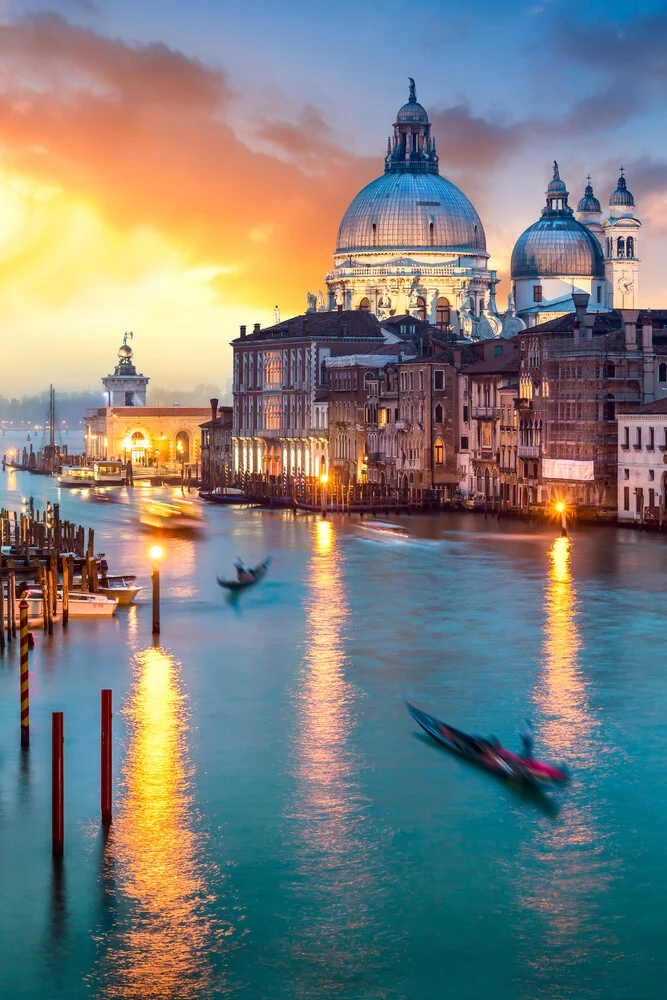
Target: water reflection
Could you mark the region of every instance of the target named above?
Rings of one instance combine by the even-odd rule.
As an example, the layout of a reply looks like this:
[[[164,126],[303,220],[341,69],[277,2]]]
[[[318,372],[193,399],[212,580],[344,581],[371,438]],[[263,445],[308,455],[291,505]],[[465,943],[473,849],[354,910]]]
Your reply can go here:
[[[519,869],[523,905],[543,919],[538,934],[532,925],[526,943],[528,964],[534,969],[539,985],[526,983],[526,996],[552,997],[567,985],[577,984],[580,996],[588,995],[582,981],[583,969],[590,959],[589,944],[592,933],[601,952],[611,951],[612,943],[596,925],[600,895],[607,888],[610,877],[605,838],[596,827],[591,782],[586,776],[595,764],[594,734],[598,723],[590,707],[588,685],[578,660],[582,646],[579,617],[579,599],[571,571],[571,540],[565,536],[554,540],[549,551],[549,573],[545,595],[543,658],[544,666],[533,695],[539,721],[538,750],[543,757],[567,763],[573,773],[572,784],[565,794],[565,802],[558,824],[543,818]]]
[[[369,835],[363,817],[367,803],[358,787],[359,762],[352,745],[355,691],[345,676],[344,636],[350,614],[342,579],[342,558],[335,529],[329,521],[319,519],[314,526],[314,548],[309,568],[305,626],[307,649],[297,694],[298,717],[295,753],[297,788],[295,817],[298,827],[296,894],[301,896],[302,919],[292,942],[292,961],[304,960],[306,968],[294,977],[302,981],[295,994],[311,997],[335,995],[342,979],[358,978],[369,965],[369,908],[378,905],[373,896]]]
[[[214,873],[203,857],[204,847],[194,827],[192,784],[187,745],[188,707],[179,682],[179,665],[171,655],[158,646],[141,651],[135,658],[135,680],[126,714],[131,734],[124,771],[124,792],[118,817],[113,827],[105,857],[106,882],[117,886],[118,925],[101,941],[105,951],[102,976],[104,997],[165,999],[211,997],[216,954],[220,954],[221,939],[232,930],[210,916],[207,877]],[[217,988],[221,985],[219,974],[214,977]]]

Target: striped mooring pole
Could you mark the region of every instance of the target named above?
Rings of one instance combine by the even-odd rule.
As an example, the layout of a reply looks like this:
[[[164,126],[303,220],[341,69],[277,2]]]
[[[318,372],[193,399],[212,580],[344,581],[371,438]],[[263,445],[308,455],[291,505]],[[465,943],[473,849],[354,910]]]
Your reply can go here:
[[[21,747],[28,748],[30,743],[29,724],[29,691],[28,614],[29,605],[26,600],[22,599],[19,606],[20,610],[20,695]]]
[[[52,854],[56,857],[62,856],[64,847],[64,762],[63,755],[64,745],[63,712],[53,712],[52,717]]]

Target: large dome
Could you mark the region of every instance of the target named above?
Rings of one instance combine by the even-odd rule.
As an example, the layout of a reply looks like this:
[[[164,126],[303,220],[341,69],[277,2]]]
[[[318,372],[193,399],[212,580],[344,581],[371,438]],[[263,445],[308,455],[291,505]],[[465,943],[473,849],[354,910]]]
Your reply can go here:
[[[485,235],[479,216],[468,199],[458,187],[437,173],[423,173],[406,171],[387,173],[368,184],[354,199],[344,215],[338,232],[336,253],[351,253],[386,250],[405,252],[430,250],[460,252],[486,252]]]
[[[594,235],[570,215],[556,215],[547,215],[531,226],[518,238],[513,251],[511,262],[511,275],[513,279],[574,276],[604,278],[604,264],[600,246]]]

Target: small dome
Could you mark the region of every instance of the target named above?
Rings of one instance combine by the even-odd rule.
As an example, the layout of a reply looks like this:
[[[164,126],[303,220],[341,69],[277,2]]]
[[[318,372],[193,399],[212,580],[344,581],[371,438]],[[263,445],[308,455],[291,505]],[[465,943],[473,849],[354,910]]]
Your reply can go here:
[[[610,207],[616,206],[627,207],[635,207],[634,199],[632,194],[627,188],[626,181],[622,172],[618,182],[617,188],[610,197],[609,203]]]
[[[565,183],[560,178],[558,165],[556,161],[554,161],[553,170],[553,178],[549,183],[547,189],[547,194],[559,193],[568,194]]]
[[[577,205],[577,211],[583,213],[601,213],[601,208],[600,203],[594,195],[592,186],[589,177],[589,182],[586,187],[584,195]]]
[[[512,279],[558,277],[604,277],[604,263],[599,243],[587,227],[576,221],[571,215],[545,215],[530,227],[519,237],[512,253],[511,266]]]
[[[406,122],[427,124],[429,120],[427,112],[422,105],[415,101],[410,101],[402,106],[398,112],[397,117],[397,123],[406,123]]]

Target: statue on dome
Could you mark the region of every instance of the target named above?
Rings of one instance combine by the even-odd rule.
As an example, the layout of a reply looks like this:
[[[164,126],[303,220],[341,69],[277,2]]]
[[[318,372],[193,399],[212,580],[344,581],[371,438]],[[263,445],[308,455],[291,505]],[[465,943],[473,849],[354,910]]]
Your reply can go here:
[[[316,311],[317,301],[316,296],[308,291],[307,296],[307,312],[312,312]]]
[[[413,78],[409,78],[409,102],[416,102],[416,87],[415,82]]]
[[[326,311],[325,302],[323,294],[321,290],[318,290],[317,297],[317,311],[322,312]]]

